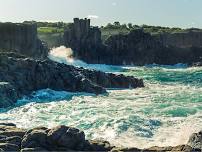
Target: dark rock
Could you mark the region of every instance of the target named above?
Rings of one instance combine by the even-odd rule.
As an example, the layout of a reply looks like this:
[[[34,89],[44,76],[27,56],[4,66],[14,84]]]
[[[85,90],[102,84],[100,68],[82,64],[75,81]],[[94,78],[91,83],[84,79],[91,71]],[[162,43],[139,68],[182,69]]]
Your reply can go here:
[[[194,148],[199,149],[201,149],[202,151],[202,131],[198,132],[200,133],[196,133],[192,134],[193,135],[189,138],[188,145],[189,145]]]
[[[8,143],[0,143],[0,149],[3,151],[19,151],[20,149],[19,150],[20,147],[16,145]]]
[[[22,138],[24,135],[26,131],[26,130],[18,128],[15,127],[17,126],[10,126],[10,125],[9,123],[7,127],[5,123],[5,125],[1,125],[0,128],[0,137],[1,137],[0,139],[4,140],[8,139],[9,140],[13,140],[18,138],[18,137]],[[17,137],[15,138],[7,138],[9,137]]]
[[[33,151],[38,152],[44,152],[49,151],[45,149],[40,147],[36,147],[34,148],[25,148],[21,149],[21,151],[19,152],[29,152]]]
[[[40,40],[38,39],[37,34],[37,26],[38,25],[29,23],[30,24],[22,23],[21,24],[15,23],[0,23],[0,52],[14,52],[25,55],[26,56],[36,58],[46,58],[48,54],[48,49],[44,43]]]
[[[15,129],[11,130],[5,131],[0,131],[0,136],[3,136],[1,135],[9,137],[18,136],[22,138],[24,136],[25,132],[25,131],[18,129],[13,130]]]
[[[9,137],[2,139],[0,139],[0,143],[7,143],[16,145],[20,147],[22,139],[21,137],[17,136],[11,136],[13,137]]]
[[[0,123],[0,126],[5,126],[16,127],[16,125],[12,123]]]
[[[50,88],[51,89],[58,91],[86,92],[90,93],[99,94],[106,93],[106,89],[103,87],[112,88],[129,88],[143,87],[143,81],[132,77],[128,77],[121,75],[109,74],[97,71],[86,70],[82,68],[78,68],[71,66],[54,62],[49,60],[37,60],[16,55],[7,53],[0,53],[0,107],[7,107],[14,104],[16,100],[24,95],[28,95],[32,92],[37,90]]]
[[[79,145],[83,143],[85,143],[85,135],[83,131],[77,130],[79,129],[63,126],[58,126],[58,127],[51,129],[48,133],[48,141],[50,145],[53,145],[57,150],[59,146],[60,149],[63,148],[67,150],[76,150]],[[81,150],[83,149],[79,149],[77,150]]]
[[[31,132],[25,134],[22,141],[21,147],[22,149],[27,148],[43,147],[47,147],[47,135],[45,131],[39,130],[34,130],[30,131]]]
[[[17,92],[14,86],[7,82],[0,82],[0,102],[1,100],[0,105],[0,107],[8,107],[12,105],[13,105],[13,101],[16,101],[19,97]]]
[[[109,151],[113,149],[113,148],[110,144],[109,142],[105,141],[98,141],[93,140],[89,141],[89,146],[87,150],[92,151]]]
[[[137,148],[118,148],[116,147],[112,149],[111,152],[142,152],[142,150]]]

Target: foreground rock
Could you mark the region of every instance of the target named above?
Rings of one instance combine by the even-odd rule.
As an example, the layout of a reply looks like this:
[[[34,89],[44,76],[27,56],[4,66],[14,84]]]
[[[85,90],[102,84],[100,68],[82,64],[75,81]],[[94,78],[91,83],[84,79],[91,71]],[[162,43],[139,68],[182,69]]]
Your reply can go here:
[[[48,60],[37,60],[30,58],[25,58],[24,56],[18,55],[14,53],[0,53],[0,107],[7,107],[13,105],[15,101],[24,95],[27,95],[34,91],[49,88],[58,91],[84,92],[98,94],[106,93],[106,88],[130,88],[143,87],[144,85],[142,80],[137,79],[133,77],[129,77],[121,75],[109,74],[97,71],[86,70],[82,68],[77,68],[63,64],[58,63]]]
[[[95,141],[97,140],[91,141],[86,139],[84,132],[78,129],[70,127],[64,126],[58,126],[51,129],[44,127],[40,127],[28,130],[18,128],[13,124],[9,124],[3,123],[5,124],[0,124],[0,151],[19,151],[23,152],[36,151],[98,151],[129,152],[159,152],[170,151],[177,152],[175,151],[181,152],[179,151],[188,152],[194,152],[201,151],[202,149],[199,147],[197,148],[190,145],[182,145],[174,147],[152,147],[147,149],[129,148],[120,148],[112,146],[109,142],[105,141]],[[202,146],[202,139],[198,138],[197,142],[194,140],[188,142],[194,145],[200,142],[199,146]]]
[[[198,149],[202,149],[202,130],[198,133],[194,133],[190,138],[188,142],[188,145],[192,146],[194,148]]]

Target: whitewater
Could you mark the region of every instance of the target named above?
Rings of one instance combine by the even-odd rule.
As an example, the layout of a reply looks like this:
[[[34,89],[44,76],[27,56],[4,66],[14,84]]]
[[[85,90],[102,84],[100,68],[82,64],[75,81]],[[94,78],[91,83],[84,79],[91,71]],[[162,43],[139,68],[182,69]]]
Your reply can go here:
[[[14,108],[6,109],[1,109],[0,114],[0,122],[11,122],[22,128],[30,128],[38,126],[42,126],[52,127],[58,125],[66,125],[83,129],[88,139],[101,139],[106,140],[117,146],[145,148],[153,146],[174,146],[186,143],[190,135],[201,130],[202,122],[202,67],[187,67],[186,65],[180,64],[173,66],[169,66],[149,65],[141,67],[135,66],[120,66],[98,65],[91,65],[79,60],[73,59],[71,50],[62,46],[51,50],[49,58],[58,62],[85,68],[99,70],[133,76],[144,79],[145,88],[131,89],[124,89],[120,90],[114,89],[108,90],[109,94],[97,96],[93,94],[81,93],[59,92],[48,89],[35,92],[31,95],[19,100]]]

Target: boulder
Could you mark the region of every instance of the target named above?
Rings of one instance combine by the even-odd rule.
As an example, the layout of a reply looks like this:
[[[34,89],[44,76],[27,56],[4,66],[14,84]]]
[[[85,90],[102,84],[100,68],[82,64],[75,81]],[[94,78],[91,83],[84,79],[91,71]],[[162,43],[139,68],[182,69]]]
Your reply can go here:
[[[14,101],[18,99],[18,97],[19,97],[15,88],[15,87],[8,82],[0,82],[0,102],[1,100],[0,105],[0,107],[8,107],[12,105],[13,103],[13,99]]]
[[[47,147],[47,135],[45,131],[41,130],[31,130],[33,131],[29,131],[28,134],[27,132],[23,138],[21,146],[22,149],[27,148],[45,147]]]
[[[88,146],[87,150],[92,151],[110,151],[115,147],[112,147],[108,141],[102,141],[94,140],[90,140],[89,143],[89,148]]]
[[[193,135],[189,138],[188,145],[190,145],[192,147],[197,149],[201,149],[202,151],[202,131],[200,131],[200,132],[192,134]]]
[[[63,148],[67,150],[75,150],[81,145],[84,143],[85,143],[85,135],[83,131],[78,130],[78,129],[65,126],[59,126],[54,128],[49,131],[47,136],[48,138],[48,142],[49,144],[54,146],[57,150],[59,147],[59,150]],[[80,150],[82,150],[81,148]]]

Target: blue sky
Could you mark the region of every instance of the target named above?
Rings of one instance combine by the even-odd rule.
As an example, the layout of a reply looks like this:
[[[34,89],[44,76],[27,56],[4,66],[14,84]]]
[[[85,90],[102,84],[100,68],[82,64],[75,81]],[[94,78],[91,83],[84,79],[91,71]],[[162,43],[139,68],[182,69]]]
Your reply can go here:
[[[81,18],[89,16],[92,20],[92,25],[105,25],[110,22],[119,21],[122,23],[126,23],[130,22],[134,24],[142,25],[143,24],[154,25],[189,28],[190,27],[197,27],[202,28],[202,0],[0,0],[0,21],[3,22],[11,21],[12,22],[21,22],[25,20],[50,21],[58,21],[71,22],[74,17],[79,17]]]

